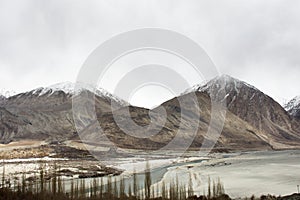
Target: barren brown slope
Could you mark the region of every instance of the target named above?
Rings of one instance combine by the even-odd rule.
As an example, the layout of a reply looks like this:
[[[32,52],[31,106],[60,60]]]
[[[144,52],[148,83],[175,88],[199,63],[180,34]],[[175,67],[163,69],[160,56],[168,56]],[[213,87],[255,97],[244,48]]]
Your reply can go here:
[[[14,114],[13,114],[4,108],[2,107],[0,107],[0,136],[2,143],[8,143],[12,141],[13,140],[11,139],[16,137],[16,133],[19,131],[19,127],[24,126],[31,125],[29,121],[26,118],[18,116]]]
[[[114,113],[115,116],[110,112],[98,115],[98,122],[95,122],[89,126],[81,133],[86,140],[92,142],[102,142],[106,139],[100,133],[99,126],[110,141],[120,147],[143,149],[158,149],[164,147],[173,140],[177,136],[179,127],[181,124],[184,131],[177,143],[178,148],[181,148],[182,143],[194,136],[193,132],[195,127],[199,124],[196,135],[192,143],[191,148],[200,148],[202,144],[203,140],[206,136],[210,121],[211,113],[211,100],[209,96],[206,92],[197,92],[196,95],[199,103],[200,111],[200,118],[199,120],[194,117],[198,115],[190,104],[189,100],[191,95],[190,93],[180,97],[183,103],[181,106],[176,98],[166,102],[159,107],[153,110],[153,126],[147,127],[151,122],[151,119],[148,114],[149,110],[143,108],[133,107],[127,107],[119,110]],[[227,112],[224,128],[215,148],[220,149],[234,150],[267,149],[271,149],[271,146],[259,137],[258,130],[253,127],[230,112]],[[124,132],[117,124],[115,118],[119,118],[126,125],[128,118],[125,114],[127,109],[129,109],[131,117],[136,124],[146,127],[143,129],[134,129],[134,127],[128,127],[131,132],[137,135],[142,135],[144,134],[153,135],[148,138],[140,138]],[[166,122],[161,130],[159,125],[163,120],[158,110],[162,107],[165,108],[167,113],[167,117]],[[160,130],[158,134],[156,130]],[[100,126],[97,125],[99,121]]]

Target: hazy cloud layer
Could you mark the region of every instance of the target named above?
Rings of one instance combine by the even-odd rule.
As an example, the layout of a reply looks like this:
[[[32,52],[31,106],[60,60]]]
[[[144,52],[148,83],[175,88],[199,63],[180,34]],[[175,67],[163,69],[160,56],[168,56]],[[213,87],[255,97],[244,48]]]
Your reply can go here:
[[[300,94],[300,81],[299,77],[300,67],[300,1],[294,0],[244,1],[236,0],[218,1],[214,0],[206,1],[173,1],[150,1],[146,0],[126,1],[94,1],[56,0],[48,1],[12,0],[8,1],[0,0],[0,88],[11,89],[19,92],[64,81],[74,81],[81,65],[94,48],[114,35],[129,30],[146,27],[157,27],[169,29],[185,34],[200,44],[207,52],[222,73],[228,74],[248,82],[278,100],[289,99]]]

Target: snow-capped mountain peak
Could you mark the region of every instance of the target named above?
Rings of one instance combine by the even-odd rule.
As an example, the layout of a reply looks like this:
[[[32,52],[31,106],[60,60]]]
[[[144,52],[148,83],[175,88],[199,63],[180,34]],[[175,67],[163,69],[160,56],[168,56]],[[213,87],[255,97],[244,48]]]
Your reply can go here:
[[[52,90],[53,92],[58,91],[62,91],[67,94],[73,94],[71,95],[75,94],[75,84],[71,82],[62,82],[60,83],[59,83],[49,86],[45,88],[44,89],[44,93],[48,92],[46,91],[48,90]],[[40,95],[42,95],[41,93]]]
[[[220,75],[212,79],[207,81],[203,81],[203,82],[194,86],[186,91],[185,93],[198,91],[203,92],[210,92],[210,89],[215,88],[223,88],[220,86],[224,86],[223,90],[224,89],[228,90],[229,88],[234,89],[236,93],[239,93],[240,89],[246,86],[247,87],[258,91],[258,89],[251,85],[245,82],[225,74],[221,75]]]
[[[224,74],[216,77],[210,81],[209,81],[204,85],[203,86],[198,88],[198,90],[202,91],[206,91],[213,86],[221,87],[221,85],[225,86],[226,88],[224,89],[227,89],[227,87],[233,87],[236,92],[239,93],[239,90],[244,87],[247,86],[245,87],[251,88],[255,90],[259,90],[258,89],[251,85],[245,82],[238,79],[232,77],[228,75]]]
[[[60,83],[55,84],[45,87],[39,87],[29,92],[31,93],[40,96],[47,95],[49,96],[54,93],[57,92],[61,91],[69,95],[77,95],[84,90],[88,90],[92,92],[95,92],[97,89],[90,85],[79,83],[76,84],[71,82],[62,82]]]
[[[81,92],[85,91],[89,91],[93,93],[98,96],[108,99],[113,100],[116,102],[120,103],[122,105],[128,105],[128,103],[121,99],[115,96],[104,89],[100,88],[97,88],[92,85],[84,83],[83,83],[62,82],[46,87],[41,87],[30,91],[29,93],[36,96],[50,96],[55,93],[58,92],[63,92],[68,95],[73,96],[79,95]]]

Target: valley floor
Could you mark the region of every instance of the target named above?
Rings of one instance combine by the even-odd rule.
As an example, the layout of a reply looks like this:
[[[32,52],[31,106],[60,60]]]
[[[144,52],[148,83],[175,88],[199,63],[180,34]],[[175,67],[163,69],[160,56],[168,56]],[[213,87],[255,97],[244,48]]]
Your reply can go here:
[[[270,194],[278,196],[282,196],[298,192],[297,191],[297,185],[300,185],[300,151],[289,151],[279,151],[273,152],[269,151],[263,152],[252,152],[237,154],[236,155],[216,154],[214,158],[204,162],[171,167],[168,170],[165,174],[163,180],[168,181],[177,176],[182,180],[183,184],[188,184],[190,174],[192,178],[194,191],[199,194],[203,194],[208,186],[208,176],[212,179],[220,178],[224,185],[226,193],[231,197],[236,198],[241,197],[260,196],[264,194]]]
[[[215,180],[219,178],[224,185],[226,194],[233,198],[257,196],[258,197],[264,194],[279,195],[283,196],[297,192],[297,185],[300,185],[300,150],[272,151],[243,152],[233,153],[215,153],[203,157],[196,151],[186,153],[184,157],[175,159],[169,156],[172,152],[167,152],[163,155],[150,157],[141,153],[130,157],[122,157],[113,159],[107,158],[103,161],[99,161],[87,156],[87,152],[83,149],[73,148],[67,145],[52,145],[31,143],[30,149],[39,149],[43,145],[43,149],[48,148],[47,152],[40,158],[34,158],[16,159],[14,155],[11,160],[9,156],[0,158],[0,172],[5,166],[5,174],[13,180],[17,177],[21,180],[21,176],[25,171],[27,178],[32,177],[37,174],[42,165],[46,170],[56,163],[60,170],[60,174],[67,182],[71,179],[85,179],[89,182],[94,177],[104,177],[110,175],[119,176],[122,172],[122,176],[127,177],[129,182],[133,172],[142,173],[138,178],[142,186],[145,178],[142,174],[146,168],[146,160],[149,160],[153,189],[160,188],[163,182],[167,184],[178,178],[181,185],[188,185],[191,180],[194,192],[198,195],[207,194],[208,183],[208,179]],[[0,148],[0,155],[8,155],[12,152],[20,152],[21,147],[16,148],[17,144],[12,144],[6,148],[2,146]],[[80,156],[77,158],[72,158],[76,155]],[[53,151],[57,153],[53,155]]]

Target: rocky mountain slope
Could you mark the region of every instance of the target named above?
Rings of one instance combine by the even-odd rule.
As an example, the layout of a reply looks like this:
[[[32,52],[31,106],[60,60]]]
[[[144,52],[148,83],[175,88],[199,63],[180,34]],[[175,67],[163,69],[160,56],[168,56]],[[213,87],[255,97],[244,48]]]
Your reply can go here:
[[[111,141],[118,146],[127,148],[156,149],[163,147],[172,142],[174,147],[180,148],[183,142],[191,141],[191,148],[200,148],[205,138],[209,143],[214,141],[206,135],[209,128],[217,133],[217,126],[210,125],[212,114],[212,103],[216,100],[224,102],[228,109],[222,133],[215,146],[216,149],[239,150],[252,150],[298,148],[300,143],[300,122],[283,109],[277,102],[254,87],[243,82],[228,76],[220,76],[202,85],[196,86],[181,96],[170,100],[152,110],[131,106],[125,102],[101,90],[95,90],[87,88],[80,88],[75,91],[69,89],[75,86],[71,84],[58,85],[51,87],[38,89],[13,96],[0,103],[1,111],[0,120],[0,139],[2,143],[23,139],[56,140],[69,140],[79,137],[74,125],[72,109],[72,100],[84,101],[83,107],[90,102],[95,93],[95,107],[97,120],[93,121],[90,117],[93,110],[86,109],[80,116],[76,117],[76,124],[82,127],[80,137],[90,143],[97,143],[104,145]],[[196,110],[191,99],[195,93],[200,111]],[[216,116],[215,123],[221,123],[221,116]],[[107,137],[100,135],[99,124]],[[224,87],[225,95],[220,95],[220,87]],[[128,122],[128,118],[132,119],[134,125]],[[111,108],[111,102],[118,106]],[[151,137],[138,137],[144,134]],[[85,99],[79,98],[84,95]],[[196,133],[193,132],[197,126]],[[127,129],[126,134],[123,128]],[[125,114],[129,112],[129,117]]]
[[[7,98],[4,96],[0,94],[0,104],[4,103],[4,100],[5,102]]]
[[[0,107],[0,123],[1,137],[1,141],[7,142],[5,141],[11,141],[13,138],[16,139],[18,138],[18,133],[19,127],[21,127],[32,124],[26,119],[26,118],[18,116],[14,114],[13,114],[4,108],[2,107]]]
[[[298,96],[294,98],[285,105],[284,107],[290,114],[291,115],[299,119],[300,119],[300,96]]]
[[[165,125],[161,131],[154,135],[146,139],[138,139],[124,134],[118,127],[112,119],[112,115],[109,114],[104,117],[100,115],[98,119],[104,126],[104,133],[115,143],[124,147],[124,144],[134,146],[141,144],[140,147],[152,149],[161,148],[173,140],[177,136],[179,129],[183,129],[183,134],[177,143],[179,149],[184,141],[191,139],[194,135],[193,131],[197,124],[199,125],[198,130],[192,143],[190,148],[197,148],[201,147],[205,137],[211,142],[215,142],[206,135],[210,124],[211,116],[211,100],[209,96],[206,92],[197,92],[196,94],[200,110],[200,119],[198,122],[195,118],[198,114],[188,100],[192,94],[187,94],[181,97],[183,103],[180,105],[176,98],[166,102],[154,110],[154,113],[162,107],[166,110],[167,118]],[[231,112],[226,112],[226,119],[221,136],[215,146],[215,148],[220,149],[271,149],[272,147],[257,135],[258,130],[239,118]],[[136,123],[142,126],[150,124],[150,119],[147,114],[148,110],[143,110],[142,113],[140,108],[129,108],[131,116]],[[123,117],[123,112],[126,108],[121,109],[123,110],[118,110],[117,116]],[[155,133],[157,125],[145,131]],[[159,113],[154,123],[160,124]],[[116,140],[114,136],[116,132],[121,137]],[[131,144],[126,143],[127,140],[133,142]],[[128,139],[122,140],[122,135]],[[114,131],[109,127],[115,127]],[[131,130],[134,132],[137,130]],[[182,127],[179,128],[180,124]]]
[[[0,142],[5,143],[15,140],[25,139],[46,140],[52,141],[55,140],[65,140],[73,137],[77,137],[77,132],[74,126],[72,108],[72,98],[76,98],[79,94],[86,93],[92,100],[95,93],[95,106],[98,112],[104,112],[111,109],[111,102],[114,101],[114,104],[121,106],[124,102],[116,98],[112,98],[99,90],[94,93],[88,89],[81,88],[81,89],[74,92],[74,85],[68,85],[68,87],[56,88],[50,87],[44,88],[40,88],[24,93],[9,97],[4,101],[0,101],[0,108],[4,109],[15,116],[15,117],[24,119],[28,123],[19,125],[13,120],[0,119],[5,122],[5,126],[10,128],[0,128]],[[59,84],[63,86],[67,84]]]
[[[300,125],[299,121],[290,116],[279,103],[278,103],[273,99],[256,88],[244,82],[231,77],[227,75],[222,75],[224,76],[217,77],[205,84],[196,88],[196,90],[208,92],[212,97],[218,99],[223,98],[226,103],[228,110],[257,129],[259,130],[260,137],[271,145],[278,148],[283,147],[286,145],[296,145],[299,143],[300,135]],[[226,95],[225,96],[218,96],[218,92],[223,85],[224,87]]]

